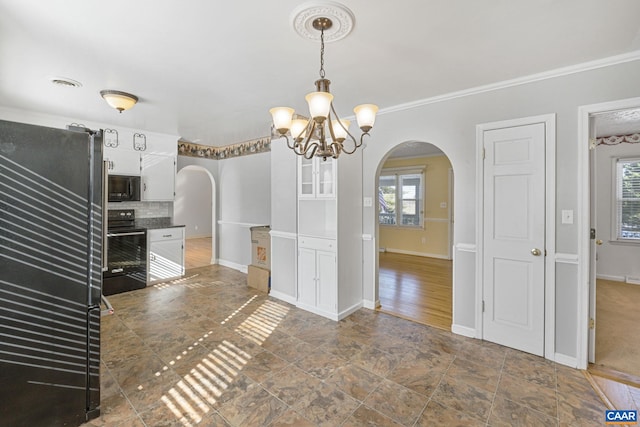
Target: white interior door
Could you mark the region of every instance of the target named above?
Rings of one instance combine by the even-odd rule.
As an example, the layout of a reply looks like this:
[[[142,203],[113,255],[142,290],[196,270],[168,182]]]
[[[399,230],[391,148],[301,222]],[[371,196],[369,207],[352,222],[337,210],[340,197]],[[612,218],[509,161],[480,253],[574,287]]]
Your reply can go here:
[[[544,354],[545,250],[545,123],[527,125],[485,131],[483,137],[485,155],[483,184],[484,188],[483,227],[483,339],[541,356]]]

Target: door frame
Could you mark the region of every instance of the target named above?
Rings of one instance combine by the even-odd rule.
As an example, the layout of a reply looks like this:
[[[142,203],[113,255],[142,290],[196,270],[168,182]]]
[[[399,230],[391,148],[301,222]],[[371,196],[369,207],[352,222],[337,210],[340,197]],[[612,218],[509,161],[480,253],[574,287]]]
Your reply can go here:
[[[544,317],[545,321],[544,330],[544,358],[555,361],[555,237],[556,217],[555,213],[556,179],[556,113],[547,114],[502,121],[485,123],[476,125],[476,250],[475,269],[476,281],[475,285],[476,329],[476,338],[483,339],[483,321],[482,302],[483,298],[484,218],[484,165],[483,138],[484,131],[543,123],[545,127],[545,249],[547,253],[545,259],[545,280]]]
[[[590,114],[640,107],[640,97],[636,97],[595,104],[584,105],[578,108],[578,145],[577,149],[578,159],[578,207],[579,211],[578,220],[578,282],[577,291],[578,295],[577,344],[576,356],[578,369],[586,369],[588,365],[589,348],[590,284],[589,268],[590,264],[590,206],[591,200],[590,187],[589,138],[590,122]]]

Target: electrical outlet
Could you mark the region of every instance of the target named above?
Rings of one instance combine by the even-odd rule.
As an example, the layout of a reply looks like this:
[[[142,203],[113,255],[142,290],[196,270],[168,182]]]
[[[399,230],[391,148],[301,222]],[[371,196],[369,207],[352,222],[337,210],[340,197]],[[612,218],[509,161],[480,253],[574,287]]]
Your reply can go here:
[[[426,244],[426,237],[422,237],[421,239],[421,243],[424,244]]]
[[[440,204],[440,208],[447,208],[447,203],[445,202],[441,202]]]

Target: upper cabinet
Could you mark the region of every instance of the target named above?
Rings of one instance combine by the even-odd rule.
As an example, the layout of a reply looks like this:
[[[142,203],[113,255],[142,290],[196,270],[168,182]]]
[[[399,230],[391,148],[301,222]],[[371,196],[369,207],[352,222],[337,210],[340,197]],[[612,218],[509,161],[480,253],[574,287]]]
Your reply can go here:
[[[315,157],[311,159],[306,159],[300,156],[298,166],[298,194],[299,198],[335,198],[336,194],[335,184],[336,180],[336,163],[334,159],[330,158],[326,160]]]
[[[141,164],[142,164],[141,173],[141,201],[174,201],[175,191],[176,158],[173,156],[161,154],[143,154]]]
[[[140,152],[118,148],[105,147],[103,157],[106,162],[107,160],[108,173],[111,175],[133,175],[137,176],[141,174],[140,165]]]

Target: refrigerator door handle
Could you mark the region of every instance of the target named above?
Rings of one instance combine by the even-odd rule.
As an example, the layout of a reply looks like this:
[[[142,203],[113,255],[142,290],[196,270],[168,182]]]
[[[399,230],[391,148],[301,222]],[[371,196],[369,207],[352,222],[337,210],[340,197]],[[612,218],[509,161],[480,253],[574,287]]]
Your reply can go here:
[[[108,271],[108,247],[107,228],[108,192],[108,180],[109,160],[104,160],[102,167],[102,181],[103,185],[102,192],[103,199],[102,208],[102,272]]]
[[[101,300],[103,304],[104,304],[106,308],[102,310],[101,311],[101,316],[112,315],[115,311],[111,304],[105,296],[101,294]]]

